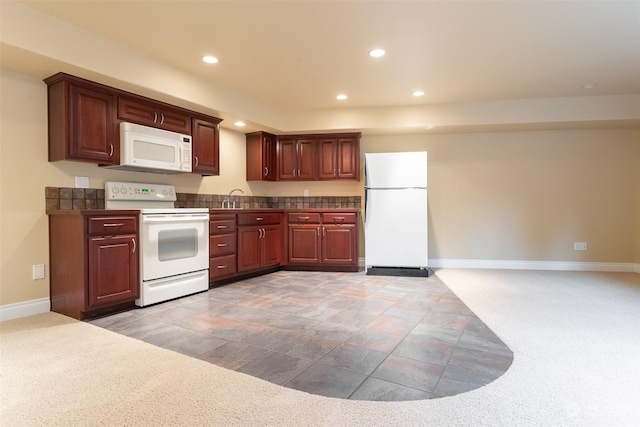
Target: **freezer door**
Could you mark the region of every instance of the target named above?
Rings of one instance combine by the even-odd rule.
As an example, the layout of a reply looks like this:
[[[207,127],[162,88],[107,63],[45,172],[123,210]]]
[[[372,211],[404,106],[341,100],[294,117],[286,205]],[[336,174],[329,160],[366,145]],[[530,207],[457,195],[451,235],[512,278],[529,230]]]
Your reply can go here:
[[[399,152],[397,153],[369,153],[365,154],[365,167],[366,181],[365,186],[368,188],[427,188],[427,152]]]
[[[365,263],[367,267],[389,267],[422,268],[428,266],[427,194],[425,189],[390,190],[367,190],[367,200],[365,208]]]

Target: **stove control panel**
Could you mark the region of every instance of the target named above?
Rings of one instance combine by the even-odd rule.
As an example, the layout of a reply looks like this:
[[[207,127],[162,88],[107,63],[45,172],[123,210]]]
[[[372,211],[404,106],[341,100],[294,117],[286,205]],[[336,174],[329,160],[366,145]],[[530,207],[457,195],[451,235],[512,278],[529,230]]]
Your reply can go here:
[[[105,184],[105,200],[141,201],[162,201],[175,202],[177,198],[174,185],[138,183],[106,181]]]

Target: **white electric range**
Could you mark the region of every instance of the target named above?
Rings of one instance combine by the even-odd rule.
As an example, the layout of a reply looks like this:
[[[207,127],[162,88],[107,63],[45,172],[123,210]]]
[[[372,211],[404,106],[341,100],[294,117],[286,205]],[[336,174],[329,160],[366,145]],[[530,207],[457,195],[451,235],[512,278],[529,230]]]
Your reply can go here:
[[[105,209],[140,209],[139,228],[140,298],[135,301],[136,306],[145,306],[207,290],[209,286],[209,212],[207,208],[175,208],[176,193],[173,185],[105,181]]]

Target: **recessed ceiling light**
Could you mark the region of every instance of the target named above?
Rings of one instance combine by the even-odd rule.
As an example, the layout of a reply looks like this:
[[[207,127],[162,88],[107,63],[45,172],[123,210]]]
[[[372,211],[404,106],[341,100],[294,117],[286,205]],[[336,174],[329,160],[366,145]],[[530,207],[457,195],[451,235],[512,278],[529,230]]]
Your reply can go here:
[[[424,95],[424,92],[419,90],[417,91],[415,91],[411,94],[415,97],[419,97]]]
[[[425,128],[427,130],[433,129],[435,127],[432,125],[426,125]]]
[[[595,88],[598,84],[599,83],[587,83],[582,86],[583,89],[591,89]]]
[[[218,59],[216,57],[209,55],[205,56],[203,56],[202,59],[205,63],[213,64],[218,63]]]
[[[244,127],[245,125],[246,124],[242,121],[236,121],[234,124],[239,127]]]
[[[340,94],[336,96],[336,99],[341,100],[345,100],[349,97],[345,94]]]
[[[371,50],[369,53],[370,56],[376,58],[384,56],[386,52],[385,51],[385,50],[378,48]]]

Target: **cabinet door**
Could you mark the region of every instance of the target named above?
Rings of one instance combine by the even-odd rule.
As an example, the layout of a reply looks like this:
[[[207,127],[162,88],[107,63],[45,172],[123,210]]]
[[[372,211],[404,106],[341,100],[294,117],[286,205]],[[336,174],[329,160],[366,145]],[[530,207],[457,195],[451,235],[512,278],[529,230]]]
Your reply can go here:
[[[277,165],[276,155],[277,149],[276,145],[277,141],[276,136],[263,132],[254,132],[246,134],[246,177],[247,181],[257,180],[274,181],[277,179],[276,169]]]
[[[193,173],[198,173],[202,175],[219,175],[219,123],[193,118],[192,151],[193,149],[192,170]]]
[[[265,135],[263,138],[262,161],[264,171],[263,180],[274,181],[277,179],[277,175],[276,170],[277,166],[276,157],[276,137],[273,135]]]
[[[320,225],[316,224],[312,225],[290,225],[288,235],[288,263],[311,264],[317,264],[321,262],[321,250]]]
[[[304,139],[302,140],[298,140],[298,168],[297,179],[302,180],[316,180],[316,166],[315,139]]]
[[[119,164],[119,146],[116,142],[116,127],[114,119],[115,96],[113,94],[82,86],[71,85],[69,89],[71,110],[69,119],[69,158],[76,160],[82,160],[97,161],[102,164]]]
[[[293,139],[280,139],[278,142],[278,180],[297,180],[297,175],[298,164],[297,157],[297,140]]]
[[[337,170],[338,168],[336,160],[337,154],[337,142],[336,138],[320,138],[318,141],[318,179],[335,179],[337,175]]]
[[[322,257],[322,262],[326,264],[343,265],[357,265],[357,243],[356,228],[355,224],[345,224],[343,225],[327,225],[323,226]]]
[[[338,172],[336,176],[341,179],[352,179],[359,180],[359,151],[358,147],[359,145],[356,138],[338,138],[337,143],[336,156],[337,170]]]
[[[88,306],[93,308],[116,303],[134,300],[139,297],[138,262],[136,247],[136,234],[105,237],[94,237],[89,239],[88,251],[89,271],[88,296]]]
[[[264,226],[262,229],[262,267],[270,267],[280,265],[282,258],[282,233],[279,225],[272,225],[270,226]]]
[[[250,226],[246,227],[238,227],[238,272],[253,270],[261,268],[262,251],[261,240],[262,232],[260,227]]]
[[[158,111],[159,113],[159,122],[157,126],[165,130],[176,132],[183,134],[192,135],[192,116],[186,112],[168,107],[159,107]]]

